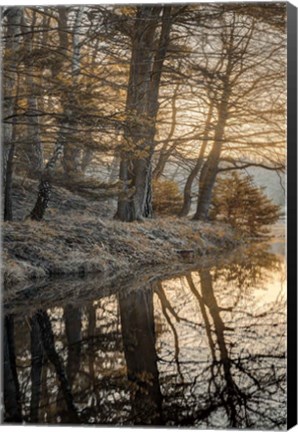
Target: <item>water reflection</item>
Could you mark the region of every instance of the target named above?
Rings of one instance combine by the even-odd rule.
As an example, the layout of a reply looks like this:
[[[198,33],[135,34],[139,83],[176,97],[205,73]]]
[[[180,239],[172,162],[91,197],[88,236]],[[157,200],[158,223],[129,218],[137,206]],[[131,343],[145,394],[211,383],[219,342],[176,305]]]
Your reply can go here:
[[[286,370],[285,351],[285,273],[283,259],[259,246],[248,251],[246,256],[223,265],[197,268],[177,277],[148,284],[147,288],[124,290],[119,293],[78,304],[74,302],[61,306],[54,303],[51,308],[37,310],[29,317],[9,314],[5,317],[4,334],[4,388],[5,422],[108,424],[174,425],[220,428],[229,427],[263,429],[281,429],[286,426],[285,377]]]
[[[157,357],[155,345],[155,333],[153,309],[153,290],[149,288],[144,291],[137,291],[133,292],[128,295],[123,294],[119,296],[119,300],[123,346],[125,355],[127,370],[127,375],[130,386],[130,393],[132,408],[132,419],[134,424],[154,424],[158,425],[162,424],[162,399],[159,382],[159,375],[157,365]]]

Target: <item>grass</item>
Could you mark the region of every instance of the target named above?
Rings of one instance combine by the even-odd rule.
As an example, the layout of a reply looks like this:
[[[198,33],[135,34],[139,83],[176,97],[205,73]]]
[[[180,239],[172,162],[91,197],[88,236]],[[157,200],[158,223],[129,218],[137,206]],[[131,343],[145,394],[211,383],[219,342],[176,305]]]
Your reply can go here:
[[[217,255],[239,244],[239,240],[230,227],[217,223],[210,224],[171,217],[153,219],[140,223],[128,223],[111,220],[112,211],[107,202],[94,202],[71,194],[61,188],[55,188],[53,199],[45,220],[41,222],[25,220],[26,213],[35,200],[34,181],[26,182],[26,194],[18,181],[14,186],[15,210],[18,220],[3,223],[3,267],[2,272],[5,286],[8,287],[60,275],[84,276],[93,273],[99,273],[105,275],[130,274],[137,270],[162,265],[167,266],[198,259],[207,255]],[[185,250],[193,252],[190,256],[178,253]],[[67,211],[65,211],[65,202],[67,202]]]

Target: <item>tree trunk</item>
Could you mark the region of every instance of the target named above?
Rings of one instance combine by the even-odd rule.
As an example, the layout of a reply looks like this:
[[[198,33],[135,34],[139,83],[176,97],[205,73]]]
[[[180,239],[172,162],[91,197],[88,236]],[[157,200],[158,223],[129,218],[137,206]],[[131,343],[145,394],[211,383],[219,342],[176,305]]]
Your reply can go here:
[[[31,176],[38,178],[43,169],[43,150],[40,135],[40,131],[38,115],[38,101],[37,97],[38,91],[38,87],[36,84],[36,79],[34,76],[36,72],[34,64],[30,64],[26,78],[26,82],[27,90],[29,95],[27,99],[28,102],[27,117],[28,124],[27,129],[28,133],[26,151],[26,158],[29,162],[28,171]],[[32,29],[24,37],[25,46],[28,53],[28,57],[30,58],[33,49],[34,33],[36,22],[36,13],[35,10],[32,14],[31,25],[26,19],[25,15],[22,16],[22,25],[26,28]],[[42,41],[36,41],[39,43]],[[41,83],[39,83],[39,84],[41,88]]]
[[[43,351],[40,331],[38,323],[35,316],[31,320],[31,371],[31,389],[30,412],[30,423],[37,423],[39,415],[39,408],[41,393],[41,383],[43,363]]]
[[[151,164],[154,147],[155,126],[158,109],[158,95],[162,69],[168,44],[171,24],[171,7],[162,7],[143,6],[138,7],[134,30],[134,34],[126,109],[128,121],[125,133],[125,138],[129,148],[122,152],[119,177],[123,184],[123,194],[119,195],[116,217],[125,221],[142,220],[146,215],[150,215],[151,185]],[[158,48],[155,48],[155,39],[160,13],[163,9],[162,24]]]
[[[37,221],[41,221],[43,218],[46,210],[48,206],[48,203],[50,199],[51,193],[52,188],[50,182],[43,178],[40,182],[39,187],[37,200],[33,209],[30,214],[30,218],[33,220]]]
[[[201,148],[199,154],[198,159],[186,182],[184,189],[184,199],[183,206],[179,215],[180,216],[187,216],[190,210],[192,193],[191,194],[192,186],[193,182],[199,173],[204,160],[204,156],[208,142],[208,138],[210,131],[210,126],[212,115],[213,109],[213,105],[211,102],[209,109],[205,127],[204,132]]]
[[[22,417],[19,385],[16,367],[14,339],[14,320],[12,316],[6,316],[4,319],[4,377],[3,375],[4,383],[4,392],[5,422],[19,423],[22,422]]]
[[[16,113],[16,104],[18,93],[18,65],[15,54],[18,50],[19,46],[20,30],[23,12],[23,8],[14,7],[7,10],[7,34],[6,32],[7,41],[4,50],[4,54],[6,65],[6,72],[3,77],[3,81],[2,85],[3,91],[2,101],[3,111],[3,142],[2,165],[2,193],[4,216],[4,220],[12,220],[11,186],[12,182],[12,167],[15,148],[14,142],[15,138],[16,119],[14,116]]]
[[[71,390],[63,365],[62,361],[57,352],[55,347],[53,330],[52,329],[50,320],[46,312],[40,310],[36,313],[34,317],[37,321],[40,329],[41,337],[43,348],[49,360],[53,365],[55,369],[61,388],[68,410],[69,416],[69,420],[77,423],[79,419],[76,407],[75,407]]]
[[[220,359],[223,369],[223,375],[226,382],[225,390],[226,396],[224,399],[224,404],[231,427],[235,428],[240,425],[237,420],[237,412],[236,408],[239,404],[239,399],[240,393],[238,392],[238,388],[233,378],[231,369],[232,365],[229,355],[225,338],[225,325],[220,314],[220,309],[217,303],[214,293],[212,277],[209,270],[200,270],[199,272],[201,283],[202,298],[205,304],[209,308],[209,313],[213,321],[215,332],[216,341],[219,349]]]
[[[84,148],[81,163],[81,170],[84,174],[92,161],[93,157],[93,150],[90,148]],[[90,141],[92,138],[90,133],[90,135]]]
[[[12,199],[12,190],[13,168],[13,161],[15,149],[15,145],[13,141],[10,147],[7,161],[6,166],[6,179],[5,183],[4,200],[4,221],[11,221],[13,220]]]
[[[82,324],[82,316],[81,309],[68,304],[64,309],[65,331],[68,347],[67,368],[66,368],[68,380],[71,388],[78,372],[80,367],[81,345],[80,343],[82,338],[81,332]]]
[[[78,77],[80,73],[81,60],[80,55],[81,46],[80,39],[78,32],[81,22],[83,16],[84,8],[83,6],[79,6],[76,13],[72,34],[72,60],[71,64],[72,72],[72,90],[68,96],[68,105],[67,109],[68,113],[68,117],[74,120],[74,107],[77,102],[72,100],[72,92],[77,92],[78,81]],[[64,146],[64,151],[62,163],[66,175],[71,176],[78,172],[81,168],[80,164],[82,151],[76,141],[76,133],[68,133],[67,139]],[[73,123],[73,127],[75,127],[75,123]]]
[[[220,154],[222,146],[222,138],[219,140],[215,140],[213,147],[205,163],[200,175],[199,184],[199,194],[196,212],[193,218],[195,220],[208,220],[208,214],[212,196],[212,192],[216,177],[217,173],[218,164],[220,159]]]
[[[68,128],[66,123],[65,125],[60,127],[60,129],[57,140],[54,152],[52,156],[46,165],[39,184],[38,195],[37,200],[34,207],[29,216],[32,220],[39,221],[43,219],[46,210],[50,199],[52,189],[51,180],[50,182],[51,173],[55,166],[57,162],[63,153],[64,146],[65,142],[65,135],[64,128]]]
[[[89,373],[91,388],[94,389],[96,380],[95,366],[96,352],[96,348],[94,343],[96,332],[96,310],[97,306],[91,303],[88,307],[88,346],[87,351],[88,357]]]
[[[155,346],[155,336],[153,306],[153,291],[148,288],[145,292],[141,291],[133,292],[128,295],[119,296],[119,301],[123,344],[127,367],[127,372],[128,378],[131,383],[131,396],[133,423],[146,425],[151,424],[162,425],[162,397],[159,382],[159,375],[157,365],[157,356]]]
[[[175,132],[176,127],[177,109],[176,103],[178,95],[178,91],[181,84],[176,84],[171,101],[172,109],[171,127],[168,135],[166,140],[163,144],[161,149],[157,163],[153,171],[152,176],[155,180],[159,179],[163,173],[166,164],[173,150],[174,144],[170,144]]]
[[[39,186],[37,199],[34,207],[29,216],[32,220],[39,221],[43,219],[46,210],[50,199],[52,187],[50,179],[51,173],[55,167],[57,162],[63,154],[66,142],[66,139],[69,132],[69,122],[64,117],[61,121],[53,155],[47,163],[41,175]],[[59,45],[59,51],[61,54],[61,61],[58,62],[54,70],[54,76],[58,74],[62,68],[68,48],[67,23],[67,11],[65,7],[59,7],[58,10],[59,18],[58,23]]]
[[[211,201],[213,187],[215,182],[223,144],[224,134],[228,113],[228,106],[230,91],[228,75],[225,80],[222,98],[218,110],[218,121],[215,130],[214,143],[207,159],[202,169],[199,181],[199,194],[196,212],[193,218],[195,220],[208,220],[208,214]]]
[[[39,123],[37,115],[38,111],[37,98],[34,94],[36,86],[34,82],[32,77],[28,75],[27,83],[29,90],[32,94],[28,99],[28,112],[29,116],[28,120],[29,124],[27,129],[28,129],[28,150],[27,154],[28,154],[30,174],[34,176],[35,178],[39,176],[42,171],[43,165],[43,151],[42,144],[40,138],[39,127]]]

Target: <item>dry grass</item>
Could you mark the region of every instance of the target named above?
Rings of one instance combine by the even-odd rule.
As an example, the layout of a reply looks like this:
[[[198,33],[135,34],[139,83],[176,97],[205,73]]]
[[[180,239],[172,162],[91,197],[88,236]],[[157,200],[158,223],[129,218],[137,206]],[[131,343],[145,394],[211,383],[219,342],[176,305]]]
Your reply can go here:
[[[216,254],[233,247],[238,243],[233,232],[228,227],[218,224],[212,225],[191,221],[172,218],[148,220],[142,223],[127,223],[110,220],[103,220],[98,217],[92,217],[78,214],[73,218],[57,216],[46,222],[36,222],[28,220],[23,222],[5,222],[3,228],[3,273],[5,284],[10,285],[23,281],[42,278],[54,275],[84,275],[95,272],[105,273],[130,271],[134,268],[172,263],[178,262],[181,258],[176,251],[183,250],[193,250],[196,257],[212,253]]]
[[[30,281],[42,280],[51,276],[60,275],[84,276],[92,273],[105,274],[131,274],[138,269],[152,268],[153,266],[174,265],[184,259],[178,252],[182,250],[192,250],[192,261],[205,255],[218,254],[239,244],[239,240],[229,227],[218,223],[209,224],[171,217],[154,219],[139,223],[126,223],[113,220],[111,216],[113,210],[108,202],[96,202],[72,194],[62,188],[56,188],[44,221],[38,222],[24,219],[32,206],[36,197],[36,184],[31,179],[22,182],[18,178],[14,185],[14,206],[16,221],[3,223],[3,277],[6,287]]]

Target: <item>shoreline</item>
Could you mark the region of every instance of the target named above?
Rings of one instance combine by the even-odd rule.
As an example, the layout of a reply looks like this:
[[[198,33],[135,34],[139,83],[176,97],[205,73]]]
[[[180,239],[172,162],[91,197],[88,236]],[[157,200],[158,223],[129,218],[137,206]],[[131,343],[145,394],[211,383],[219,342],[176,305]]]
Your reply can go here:
[[[18,285],[50,280],[51,277],[67,276],[80,277],[99,274],[109,276],[116,274],[129,274],[137,272],[143,269],[163,266],[194,263],[197,259],[208,256],[215,257],[232,250],[244,242],[229,226],[219,223],[205,223],[172,217],[151,219],[140,223],[128,223],[88,216],[77,215],[76,222],[72,221],[60,215],[48,221],[40,222],[34,222],[29,220],[21,222],[4,222],[2,230],[3,260],[2,276],[5,288],[8,289]]]
[[[197,258],[191,262],[179,262],[155,266],[148,266],[144,268],[134,268],[133,271],[120,271],[113,274],[109,273],[91,273],[81,277],[74,275],[53,276],[39,280],[33,280],[11,286],[4,291],[3,305],[5,314],[16,313],[19,315],[29,315],[38,309],[45,309],[57,306],[62,307],[71,304],[77,304],[78,300],[81,304],[86,304],[110,295],[129,295],[132,291],[142,289],[147,289],[159,281],[175,278],[182,276],[189,272],[196,271],[199,269],[225,266],[228,263],[241,263],[245,261],[251,252],[249,244],[242,244],[232,249],[224,251],[226,253],[207,255]],[[26,308],[24,311],[24,304],[26,304]]]

